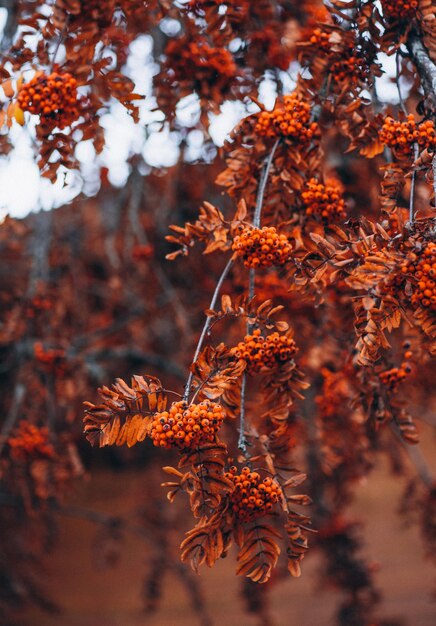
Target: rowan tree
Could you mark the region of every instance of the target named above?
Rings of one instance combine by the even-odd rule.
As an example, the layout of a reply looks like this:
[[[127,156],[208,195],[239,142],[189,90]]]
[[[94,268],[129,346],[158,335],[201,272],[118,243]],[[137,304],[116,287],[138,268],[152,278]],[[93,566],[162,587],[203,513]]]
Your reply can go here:
[[[313,549],[324,554],[321,581],[344,592],[336,623],[342,626],[389,624],[377,616],[378,593],[371,564],[361,556],[361,536],[347,512],[358,484],[370,474],[378,458],[386,456],[405,483],[403,512],[418,521],[429,558],[436,560],[436,487],[419,444],[420,423],[434,426],[432,380],[436,330],[436,251],[434,206],[436,183],[436,5],[431,1],[332,1],[160,0],[22,0],[8,10],[1,67],[3,97],[1,147],[4,155],[13,149],[13,133],[19,126],[31,136],[41,175],[54,182],[72,173],[87,180],[80,161],[80,145],[92,146],[99,171],[99,194],[52,213],[39,213],[23,221],[7,219],[0,228],[1,255],[3,260],[0,339],[4,356],[3,411],[0,450],[0,515],[16,539],[0,538],[4,605],[19,598],[47,603],[34,584],[32,565],[15,558],[27,550],[42,551],[53,524],[63,515],[81,515],[105,529],[107,539],[120,543],[131,521],[70,509],[66,495],[92,456],[80,433],[83,401],[85,437],[97,447],[136,448],[156,476],[155,497],[141,519],[149,539],[159,550],[149,570],[147,603],[154,606],[163,573],[174,566],[190,588],[203,624],[210,623],[188,568],[212,567],[220,557],[235,558],[235,574],[244,578],[244,596],[263,624],[270,624],[265,589],[284,576],[304,576],[303,557]],[[104,161],[106,115],[121,105],[147,139],[154,132],[168,133],[178,154],[172,167],[152,171],[141,153],[129,156],[129,178],[118,192],[110,187]],[[157,467],[163,467],[168,502],[182,508],[191,527],[181,539],[180,556],[171,552],[164,530],[179,527],[161,512]],[[137,42],[146,42],[152,52],[142,71],[153,74],[147,90],[134,83],[129,62]],[[219,150],[212,139],[215,116],[230,106],[243,113]],[[390,104],[384,92],[390,80],[398,92]]]

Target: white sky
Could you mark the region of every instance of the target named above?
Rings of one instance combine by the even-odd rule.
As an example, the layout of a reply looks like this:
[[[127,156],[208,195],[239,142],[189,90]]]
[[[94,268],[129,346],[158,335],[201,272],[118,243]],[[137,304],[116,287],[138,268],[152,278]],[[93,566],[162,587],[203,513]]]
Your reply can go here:
[[[121,104],[114,103],[109,114],[103,116],[101,123],[105,129],[106,143],[103,153],[97,160],[91,142],[84,142],[78,146],[76,155],[81,163],[83,177],[73,172],[66,173],[65,186],[62,177],[54,186],[50,181],[41,178],[36,164],[37,158],[33,141],[33,122],[26,116],[26,125],[22,127],[15,123],[10,132],[15,149],[6,157],[0,157],[0,219],[8,213],[16,217],[23,217],[32,211],[42,208],[47,210],[68,203],[82,191],[91,195],[98,190],[98,171],[100,166],[106,166],[110,171],[109,178],[114,185],[122,187],[129,173],[126,161],[131,155],[141,153],[146,163],[152,167],[167,167],[175,164],[178,158],[178,135],[162,125],[163,114],[150,110],[155,107],[155,100],[150,96],[152,76],[155,70],[152,60],[151,37],[142,36],[131,44],[131,53],[127,67],[127,73],[136,83],[135,91],[149,96],[141,103],[141,120],[139,125],[135,125]],[[217,145],[221,145],[229,132],[247,113],[247,109],[242,103],[225,102],[219,115],[211,115],[210,135]],[[387,74],[377,81],[377,89],[380,99],[385,102],[398,102],[396,87],[390,77],[395,76],[395,58],[382,55],[380,59]],[[195,97],[189,96],[180,103],[177,118],[181,124],[194,120],[198,114],[198,104]],[[202,143],[201,131],[192,131],[188,137],[187,157],[193,160],[200,156]],[[260,87],[260,100],[269,108],[273,107],[275,96],[272,81],[264,80]],[[295,84],[292,78],[298,71],[298,64],[292,64],[288,74],[282,73],[290,92]],[[0,9],[0,30],[5,25],[5,9]],[[174,26],[171,19],[165,26],[170,32]],[[258,108],[253,104],[248,110],[254,112]]]

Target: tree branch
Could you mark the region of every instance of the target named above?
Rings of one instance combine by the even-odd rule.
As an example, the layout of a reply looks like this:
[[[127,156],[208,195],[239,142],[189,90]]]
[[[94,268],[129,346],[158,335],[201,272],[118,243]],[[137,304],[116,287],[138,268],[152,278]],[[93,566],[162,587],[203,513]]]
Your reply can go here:
[[[216,286],[209,308],[211,310],[215,309],[221,288],[233,264],[233,259],[231,257],[221,275]],[[213,319],[209,316],[208,316],[204,325],[195,353],[192,363],[193,366],[198,358],[208,331]],[[187,402],[189,398],[193,377],[193,372],[191,371],[185,388],[184,401]]]
[[[419,74],[424,92],[429,101],[431,110],[434,112],[436,111],[436,66],[431,59],[417,31],[411,30],[407,43],[407,47]]]

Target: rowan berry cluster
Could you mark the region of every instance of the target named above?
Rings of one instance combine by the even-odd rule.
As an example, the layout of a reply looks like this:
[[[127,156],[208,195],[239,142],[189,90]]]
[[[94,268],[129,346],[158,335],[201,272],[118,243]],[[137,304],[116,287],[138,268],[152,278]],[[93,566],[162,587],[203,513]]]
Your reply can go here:
[[[315,28],[310,34],[308,38],[310,43],[315,47],[319,48],[318,49],[326,52],[330,50],[331,46],[329,33],[324,30],[320,28]]]
[[[114,9],[115,5],[115,0],[107,0],[103,3],[99,0],[56,0],[55,9],[61,10],[68,14],[73,18],[80,15],[97,21],[103,18],[110,16]]]
[[[325,185],[314,178],[311,178],[306,185],[301,195],[304,205],[305,211],[308,216],[315,216],[321,218],[323,222],[328,223],[343,219],[346,217],[345,208],[345,203],[341,193],[342,189],[339,183],[333,180],[328,180]]]
[[[390,20],[407,20],[412,19],[416,16],[416,12],[418,7],[418,0],[381,0],[384,16]]]
[[[63,349],[49,348],[46,349],[41,342],[35,342],[34,347],[34,355],[39,364],[49,371],[53,371],[59,374],[64,373],[64,366],[65,352]]]
[[[412,372],[412,368],[410,364],[411,363],[403,362],[399,368],[395,367],[388,370],[382,371],[379,375],[381,382],[391,391],[396,391],[400,383]]]
[[[342,83],[346,81],[351,85],[355,85],[361,82],[365,82],[370,75],[370,70],[363,56],[353,53],[353,49],[348,49],[343,52],[343,56],[332,64],[330,71],[333,84],[338,83]]]
[[[244,467],[239,474],[237,467],[233,466],[224,475],[234,483],[234,490],[230,493],[229,497],[231,509],[239,521],[243,523],[252,521],[257,518],[270,513],[276,503],[280,502],[283,497],[283,494],[280,486],[276,481],[269,477],[262,480],[258,472],[252,472],[248,467]]]
[[[181,40],[171,40],[168,44],[165,52],[168,57],[175,60],[174,69],[180,68],[181,73],[185,74],[187,68],[194,66],[200,70],[199,79],[207,79],[212,81],[216,80],[216,72],[220,76],[228,78],[233,78],[237,72],[237,68],[232,55],[226,48],[220,47],[211,47],[205,41],[197,42],[188,42]]]
[[[242,258],[245,266],[251,268],[255,268],[276,266],[280,266],[288,262],[292,251],[292,247],[286,235],[277,233],[276,227],[267,227],[257,228],[249,226],[242,229],[241,233],[236,235],[233,242],[232,248],[238,258]]]
[[[165,448],[173,448],[186,449],[213,442],[226,416],[224,408],[218,404],[205,399],[198,404],[187,404],[184,400],[172,404],[169,410],[156,414],[152,422],[150,435],[155,446]]]
[[[284,97],[283,104],[276,106],[272,112],[264,111],[258,115],[254,130],[259,135],[272,138],[283,137],[297,141],[303,144],[307,143],[319,134],[319,127],[317,123],[310,121],[311,113],[311,108],[309,104],[305,102],[296,94],[292,94]]]
[[[134,246],[132,252],[132,256],[135,261],[145,261],[149,260],[153,258],[154,250],[152,245],[148,244],[139,244]]]
[[[436,135],[434,122],[430,120],[417,124],[412,114],[409,114],[404,121],[395,120],[391,117],[387,116],[379,133],[380,141],[390,147],[400,156],[409,156],[412,152],[413,144],[417,143],[422,148],[432,149],[436,148]]]
[[[401,273],[412,280],[413,286],[413,292],[411,298],[412,305],[417,306],[422,306],[436,312],[436,243],[430,241],[418,252],[413,252],[409,253],[408,258],[401,266]]]
[[[39,458],[52,458],[56,455],[54,449],[49,440],[49,432],[47,427],[38,427],[23,420],[22,419],[14,435],[9,437],[8,442],[11,452],[11,457],[16,460],[24,461]]]
[[[49,75],[38,74],[20,89],[17,99],[17,104],[22,110],[40,116],[41,124],[49,127],[63,129],[69,126],[81,116],[77,91],[77,80],[68,73],[62,74],[54,72]]]
[[[239,342],[238,345],[231,349],[231,355],[247,362],[247,373],[256,373],[264,369],[274,369],[281,363],[285,363],[293,358],[297,351],[295,341],[288,335],[281,335],[277,332],[272,333],[266,337],[262,336],[260,329],[255,329],[252,335],[246,335],[243,341]]]
[[[285,72],[288,68],[292,59],[292,53],[282,42],[280,37],[278,36],[277,29],[270,26],[266,26],[261,30],[253,32],[250,37],[250,46],[257,55],[258,60],[267,65],[273,67],[277,67]]]

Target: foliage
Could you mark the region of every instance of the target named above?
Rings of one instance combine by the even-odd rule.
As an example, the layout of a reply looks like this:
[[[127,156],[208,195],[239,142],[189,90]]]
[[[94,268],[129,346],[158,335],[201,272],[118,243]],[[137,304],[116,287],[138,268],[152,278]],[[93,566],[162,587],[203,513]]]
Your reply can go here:
[[[5,358],[5,404],[0,443],[1,501],[24,520],[50,519],[65,512],[66,487],[83,474],[81,457],[88,457],[79,434],[80,405],[99,384],[100,404],[85,401],[85,435],[96,447],[134,448],[116,453],[129,460],[142,449],[150,464],[165,463],[167,498],[172,503],[184,497],[193,517],[179,554],[196,572],[203,563],[211,567],[236,545],[236,573],[258,584],[300,574],[303,559],[312,546],[324,555],[322,578],[345,592],[336,623],[345,626],[383,624],[375,614],[378,597],[370,565],[359,555],[360,541],[346,511],[356,487],[384,454],[400,474],[416,474],[423,484],[414,488],[412,500],[430,557],[435,560],[435,489],[432,474],[419,455],[419,422],[430,421],[434,400],[431,387],[436,332],[435,153],[435,11],[429,0],[413,2],[332,1],[327,7],[317,1],[290,2],[114,0],[109,2],[21,0],[16,15],[18,28],[1,63],[3,98],[1,146],[5,154],[10,148],[10,129],[36,123],[35,142],[42,174],[54,182],[63,170],[79,169],[76,146],[90,140],[98,156],[105,146],[103,117],[115,99],[140,126],[146,99],[153,97],[166,127],[186,139],[192,131],[202,136],[204,162],[187,165],[183,149],[177,166],[142,178],[145,164],[135,155],[125,190],[113,193],[102,170],[98,199],[82,200],[53,214],[38,214],[23,222],[7,219],[0,229],[0,254],[12,269],[3,273],[1,345]],[[128,74],[129,45],[144,35],[152,37],[155,68],[152,94],[144,99]],[[246,111],[218,154],[211,151],[210,115],[228,101],[239,103]],[[396,56],[398,105],[386,106],[379,99],[382,54]],[[25,574],[11,563],[11,550],[2,543],[1,576],[34,600],[39,598]],[[265,78],[274,85],[278,98],[269,110],[259,100]],[[184,125],[178,113],[191,96],[198,105],[198,115]],[[174,558],[157,524],[147,524],[170,564]],[[120,523],[104,522],[112,539],[119,539]],[[158,581],[161,561],[155,561],[150,574]],[[291,91],[290,69],[299,69]]]

